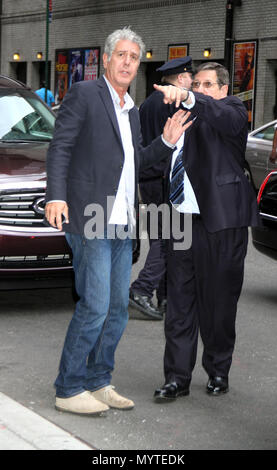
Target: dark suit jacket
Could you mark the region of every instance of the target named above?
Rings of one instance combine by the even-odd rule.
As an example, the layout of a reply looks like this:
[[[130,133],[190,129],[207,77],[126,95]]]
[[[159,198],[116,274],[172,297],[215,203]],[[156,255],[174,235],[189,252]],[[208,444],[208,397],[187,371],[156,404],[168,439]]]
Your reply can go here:
[[[183,159],[185,168],[196,196],[205,227],[210,232],[214,232],[228,228],[233,228],[260,225],[255,193],[244,173],[245,151],[247,140],[247,113],[244,105],[237,97],[231,96],[217,100],[199,93],[195,93],[196,102],[192,110],[191,118],[197,117],[191,127],[187,130],[185,135]]]
[[[107,196],[116,196],[124,160],[124,153],[118,125],[112,100],[105,80],[102,76],[99,80],[79,82],[73,85],[67,93],[59,111],[55,128],[54,136],[49,148],[47,159],[47,191],[46,200],[64,200],[68,202],[70,224],[64,224],[64,230],[76,233],[83,233],[84,224],[90,218],[84,216],[84,211],[87,205],[92,203],[100,205],[104,209],[105,225],[107,221]],[[150,146],[143,148],[142,143],[138,110],[135,106],[129,113],[129,117],[133,140],[135,165],[135,200],[137,204],[137,193],[138,173],[140,168],[153,165],[156,160],[167,158],[172,154],[172,149],[165,145],[159,136]]]
[[[168,118],[172,116],[176,110],[174,105],[165,104],[163,101],[163,94],[159,91],[154,91],[141,105],[139,109],[142,136],[143,138],[143,145],[146,146],[150,144],[157,136],[161,134],[164,126]],[[153,181],[157,178],[163,178],[167,164],[166,160],[157,162],[150,168],[140,171],[139,180],[141,182]]]
[[[163,93],[155,90],[146,99],[142,104],[139,109],[142,136],[143,138],[143,145],[146,146],[150,144],[157,136],[161,134],[163,128],[168,118],[173,115],[176,110],[174,105],[165,104],[163,101]],[[165,198],[165,174],[168,163],[167,160],[156,161],[152,167],[146,169],[142,169],[139,174],[140,192],[142,201],[146,204],[156,203],[158,206],[164,202]]]

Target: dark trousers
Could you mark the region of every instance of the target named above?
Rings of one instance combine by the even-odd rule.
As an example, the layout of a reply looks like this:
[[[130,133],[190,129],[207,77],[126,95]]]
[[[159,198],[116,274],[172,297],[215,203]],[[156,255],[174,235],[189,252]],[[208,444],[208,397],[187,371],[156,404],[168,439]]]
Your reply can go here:
[[[164,359],[164,370],[166,383],[174,381],[185,385],[190,382],[192,372],[196,361],[198,336],[199,330],[203,342],[204,350],[202,360],[203,367],[209,376],[218,376],[227,377],[230,369],[235,342],[235,324],[238,300],[240,295],[243,281],[244,261],[246,255],[248,239],[248,231],[246,227],[234,229],[228,229],[213,233],[207,232],[201,220],[192,220],[192,245],[190,249],[181,251],[174,251],[172,238],[168,244],[167,270],[168,282],[167,287],[168,299],[165,327],[166,344]]]
[[[165,250],[163,246],[164,241],[160,239],[154,240],[149,239],[150,246],[146,260],[143,268],[140,272],[138,278],[132,283],[131,288],[142,295],[145,295],[152,298],[154,291],[156,291],[157,299],[162,301],[166,296],[166,271]]]

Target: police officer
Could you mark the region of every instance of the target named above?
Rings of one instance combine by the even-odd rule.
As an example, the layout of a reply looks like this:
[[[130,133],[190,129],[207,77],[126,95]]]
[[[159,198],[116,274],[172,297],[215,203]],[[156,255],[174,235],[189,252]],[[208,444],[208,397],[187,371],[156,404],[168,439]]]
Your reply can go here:
[[[158,239],[150,239],[150,233],[149,220],[147,226],[150,248],[143,268],[140,272],[138,277],[132,284],[130,289],[129,304],[134,307],[145,315],[153,319],[162,320],[166,309],[166,267],[165,254],[161,237],[161,220],[159,220]],[[153,139],[160,135],[167,119],[177,110],[173,105],[163,103],[163,94],[158,91],[154,91],[144,102],[140,107],[140,115],[143,143],[146,147]],[[154,166],[140,173],[140,190],[142,202],[147,205],[152,203],[158,206],[164,202],[164,175],[168,162],[163,161],[158,163]],[[193,71],[192,66],[192,60],[190,56],[171,60],[167,62],[156,70],[162,73],[161,83],[164,85],[174,85],[183,88],[191,89]],[[153,304],[152,299],[155,290],[159,307],[157,307]]]

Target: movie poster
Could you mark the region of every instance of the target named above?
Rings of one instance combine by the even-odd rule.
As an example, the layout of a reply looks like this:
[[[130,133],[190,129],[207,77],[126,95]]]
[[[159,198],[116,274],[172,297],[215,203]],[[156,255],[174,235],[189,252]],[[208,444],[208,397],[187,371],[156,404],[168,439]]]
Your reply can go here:
[[[67,51],[59,51],[56,53],[55,76],[55,80],[56,84],[55,91],[55,101],[58,105],[62,101],[68,89],[68,55]]]
[[[98,78],[100,65],[100,47],[87,47],[85,48],[56,50],[55,79],[55,101],[58,105],[62,101],[67,91],[73,84],[82,80],[94,80]]]
[[[255,93],[256,67],[257,45],[257,41],[250,41],[248,42],[235,42],[233,49],[233,67],[232,94],[238,96],[243,102],[248,112],[248,125],[250,131],[253,127],[254,117]]]
[[[69,86],[70,86],[74,83],[83,80],[83,58],[81,50],[71,50],[69,54]]]
[[[84,80],[94,80],[98,78],[99,58],[99,50],[100,49],[97,48],[93,49],[86,49],[85,52],[85,61],[84,76]]]

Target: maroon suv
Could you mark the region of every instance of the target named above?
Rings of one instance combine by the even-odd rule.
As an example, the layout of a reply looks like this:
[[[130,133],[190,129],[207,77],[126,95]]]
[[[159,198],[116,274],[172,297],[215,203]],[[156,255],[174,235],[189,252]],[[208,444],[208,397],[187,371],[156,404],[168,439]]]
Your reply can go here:
[[[44,225],[44,202],[46,183],[45,163],[47,149],[53,134],[55,115],[45,103],[29,88],[20,82],[0,75],[0,289],[61,286],[67,286],[72,284],[72,267],[70,251],[63,233]]]

